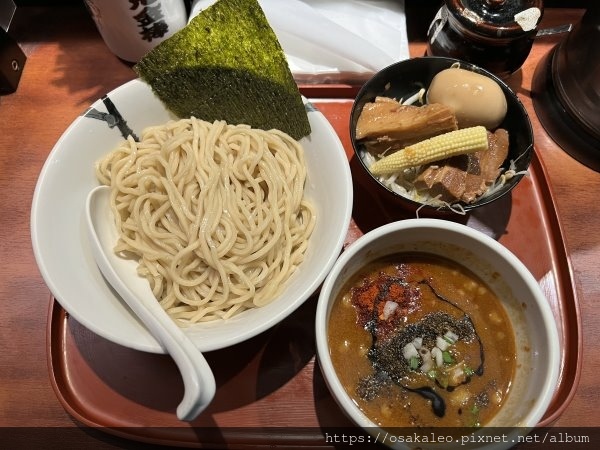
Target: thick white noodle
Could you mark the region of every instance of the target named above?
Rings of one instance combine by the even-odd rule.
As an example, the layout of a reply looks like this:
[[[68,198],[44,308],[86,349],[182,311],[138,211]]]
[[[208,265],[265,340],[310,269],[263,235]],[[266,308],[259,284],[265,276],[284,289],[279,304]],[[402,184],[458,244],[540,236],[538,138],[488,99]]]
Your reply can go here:
[[[96,164],[98,181],[111,187],[111,204],[120,238],[115,248],[118,255],[139,260],[138,273],[149,280],[153,292],[165,310],[180,323],[185,324],[228,318],[249,308],[264,306],[275,298],[302,261],[316,220],[314,207],[304,199],[306,168],[302,146],[283,132],[258,130],[245,125],[231,125],[219,120],[213,123],[191,118],[144,129],[139,143],[130,138]]]

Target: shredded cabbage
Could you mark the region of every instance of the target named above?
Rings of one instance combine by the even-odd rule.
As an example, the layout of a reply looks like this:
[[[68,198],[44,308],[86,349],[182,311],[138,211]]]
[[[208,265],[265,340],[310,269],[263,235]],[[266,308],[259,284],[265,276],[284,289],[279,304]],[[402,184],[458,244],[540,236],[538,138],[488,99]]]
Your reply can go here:
[[[427,190],[419,190],[415,188],[414,181],[425,167],[418,166],[405,169],[390,175],[376,177],[380,183],[391,191],[403,197],[422,204],[416,212],[418,218],[420,210],[425,206],[430,206],[439,209],[446,208],[455,213],[461,215],[465,215],[466,211],[462,202],[448,202],[441,199],[439,195],[435,197],[431,196]],[[500,174],[498,177],[477,200],[485,199],[497,193],[506,183],[509,180],[516,176],[529,174],[527,170],[517,171],[515,161],[511,159],[508,169]],[[360,153],[361,158],[368,169],[378,159],[366,150]]]

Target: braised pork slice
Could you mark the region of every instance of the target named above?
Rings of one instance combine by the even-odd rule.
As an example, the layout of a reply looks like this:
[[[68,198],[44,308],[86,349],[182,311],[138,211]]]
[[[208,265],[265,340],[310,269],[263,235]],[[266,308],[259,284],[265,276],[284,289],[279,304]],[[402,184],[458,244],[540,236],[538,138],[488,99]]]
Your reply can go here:
[[[432,165],[425,169],[417,178],[414,183],[415,187],[419,190],[423,190],[427,189],[432,197],[438,197],[442,200],[450,202],[461,198],[464,193],[466,182],[468,157],[461,155],[442,162],[442,165]]]
[[[414,184],[417,189],[428,189],[432,196],[437,196],[441,199],[448,202],[460,200],[466,203],[471,203],[484,193],[500,174],[500,169],[508,154],[509,137],[507,131],[503,129],[498,129],[494,133],[488,132],[488,150],[477,152],[467,155],[460,155],[428,167],[417,177]]]
[[[465,191],[460,199],[466,203],[470,203],[474,201],[486,191],[489,187],[496,180],[500,173],[500,169],[508,155],[509,140],[508,133],[505,129],[498,129],[493,133],[488,133],[488,151],[476,152],[473,156],[476,160],[473,165],[476,169],[467,173]]]
[[[457,129],[457,124],[455,116],[450,108],[441,104],[430,104],[422,106],[402,105],[395,100],[385,97],[377,97],[374,102],[365,104],[358,119],[356,129],[356,138],[366,140],[369,145],[391,148],[402,148],[406,146],[426,139],[430,137]]]

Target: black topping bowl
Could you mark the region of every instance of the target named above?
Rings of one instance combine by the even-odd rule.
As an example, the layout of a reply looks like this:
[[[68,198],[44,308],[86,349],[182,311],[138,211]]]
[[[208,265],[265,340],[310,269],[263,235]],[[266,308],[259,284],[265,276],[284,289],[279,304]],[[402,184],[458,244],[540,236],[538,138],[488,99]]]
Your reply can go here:
[[[507,103],[507,115],[499,127],[507,130],[509,134],[509,154],[503,166],[504,170],[508,169],[512,160],[517,173],[528,169],[533,153],[533,131],[527,112],[515,93],[500,79],[486,70],[467,62],[447,57],[425,56],[404,60],[387,67],[378,72],[362,86],[354,102],[350,117],[350,136],[356,159],[361,163],[353,165],[364,169],[368,183],[375,186],[375,191],[397,205],[411,211],[418,211],[423,215],[435,215],[453,212],[448,208],[424,205],[394,192],[381,183],[369,170],[360,155],[364,150],[364,145],[356,139],[356,125],[364,105],[372,101],[378,96],[406,99],[423,88],[427,89],[436,74],[458,63],[462,69],[466,69],[491,78],[498,83],[505,95]],[[524,175],[520,174],[511,178],[496,192],[469,204],[460,203],[466,212],[488,204],[508,194],[519,182]]]

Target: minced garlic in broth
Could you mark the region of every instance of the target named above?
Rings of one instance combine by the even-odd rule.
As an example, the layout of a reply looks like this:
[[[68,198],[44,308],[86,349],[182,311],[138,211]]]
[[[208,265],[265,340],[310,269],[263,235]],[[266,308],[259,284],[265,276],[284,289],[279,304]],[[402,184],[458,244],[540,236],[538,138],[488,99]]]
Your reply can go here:
[[[329,320],[328,335],[332,362],[343,386],[356,403],[373,422],[383,427],[419,426],[424,427],[476,427],[485,425],[497,412],[507,396],[515,370],[516,360],[515,338],[510,321],[499,299],[479,278],[462,266],[440,257],[415,253],[401,253],[372,262],[350,280],[335,301]]]

